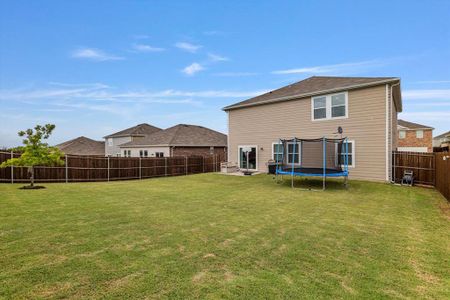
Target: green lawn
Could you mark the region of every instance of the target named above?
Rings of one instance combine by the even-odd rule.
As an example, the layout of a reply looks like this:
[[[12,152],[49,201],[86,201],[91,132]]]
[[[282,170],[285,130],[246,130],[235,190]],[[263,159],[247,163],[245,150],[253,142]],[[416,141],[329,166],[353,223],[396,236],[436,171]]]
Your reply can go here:
[[[348,190],[343,189],[341,183],[331,183],[325,192],[304,191],[290,188],[288,182],[277,185],[269,175],[239,177],[216,174],[204,174],[191,176],[105,183],[46,184],[47,190],[18,190],[19,185],[0,184],[0,298],[213,298],[371,298],[450,298],[450,222],[447,203],[435,190],[419,188],[404,188],[387,184],[352,181]]]

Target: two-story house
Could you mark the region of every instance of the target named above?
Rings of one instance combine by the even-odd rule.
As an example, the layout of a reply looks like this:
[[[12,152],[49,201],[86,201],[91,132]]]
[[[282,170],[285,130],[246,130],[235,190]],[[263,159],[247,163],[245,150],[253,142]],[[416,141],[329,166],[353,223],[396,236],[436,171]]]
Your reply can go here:
[[[120,145],[134,141],[142,139],[154,133],[161,131],[162,129],[156,127],[148,124],[147,123],[143,123],[120,131],[106,136],[104,137],[105,141],[105,156],[121,156],[121,152]]]
[[[450,145],[450,131],[448,131],[444,133],[434,137],[433,140],[433,148],[436,148],[437,151],[449,151]]]
[[[148,136],[125,143],[119,146],[122,156],[133,157],[164,157],[200,155],[198,156],[215,155],[225,158],[227,146],[227,135],[202,126],[183,124],[179,124],[157,132]]]
[[[222,108],[228,115],[228,162],[235,162],[241,167],[247,166],[256,171],[267,172],[267,162],[275,158],[278,140],[296,137],[300,138],[337,137],[336,131],[339,126],[343,128],[343,135],[349,139],[349,176],[353,178],[382,181],[389,181],[391,177],[391,151],[397,149],[397,113],[402,111],[400,79],[393,77],[331,77],[315,76],[244,101]],[[242,155],[243,149],[250,150],[249,155]],[[296,149],[301,157],[300,144]]]
[[[397,149],[398,151],[419,152],[433,152],[433,147],[432,143],[433,139],[433,132],[434,128],[432,127],[399,119],[397,128],[398,130],[398,135]]]

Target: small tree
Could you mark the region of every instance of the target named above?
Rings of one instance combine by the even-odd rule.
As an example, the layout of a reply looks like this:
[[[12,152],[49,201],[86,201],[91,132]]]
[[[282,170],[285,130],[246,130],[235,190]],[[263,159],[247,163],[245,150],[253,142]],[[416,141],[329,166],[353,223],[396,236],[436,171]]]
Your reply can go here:
[[[61,165],[65,164],[61,158],[64,154],[56,147],[51,147],[43,141],[49,138],[52,132],[55,128],[55,125],[51,124],[47,124],[43,126],[37,125],[32,129],[28,129],[25,131],[19,131],[17,135],[24,137],[23,142],[24,146],[16,148],[22,155],[18,158],[12,158],[0,164],[0,167],[17,166],[21,166],[28,167],[28,172],[30,176],[30,187],[34,188],[34,166],[46,166]]]

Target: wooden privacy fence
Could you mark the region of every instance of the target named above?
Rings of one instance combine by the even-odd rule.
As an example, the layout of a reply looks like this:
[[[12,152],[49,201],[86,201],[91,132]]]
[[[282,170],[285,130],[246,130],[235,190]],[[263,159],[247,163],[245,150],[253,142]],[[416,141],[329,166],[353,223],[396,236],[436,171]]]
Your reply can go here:
[[[35,167],[35,182],[70,182],[93,181],[104,181],[136,179],[196,174],[200,173],[215,172],[220,171],[220,163],[225,160],[224,155],[216,155],[206,156],[196,156],[153,158],[115,157],[100,157],[78,156],[66,155],[63,159],[65,163],[63,166],[54,166],[50,167],[42,166]],[[29,182],[29,175],[26,167],[17,167],[0,168],[0,182],[14,183],[15,182]],[[0,151],[0,163],[12,157],[19,157],[20,154]]]
[[[400,183],[404,173],[407,169],[414,172],[415,183],[425,185],[434,186],[446,199],[450,201],[450,152],[432,153],[408,152],[400,152],[396,151],[392,153],[392,172],[393,182]]]
[[[435,184],[435,160],[434,153],[407,152],[403,152],[393,151],[392,154],[392,177],[394,182],[400,183],[405,171],[408,170],[413,171],[414,175],[414,179],[415,183],[420,184],[434,186]]]
[[[440,153],[435,153],[436,176],[435,185],[436,189],[440,191],[440,192],[446,199],[450,201],[450,152],[442,152]]]

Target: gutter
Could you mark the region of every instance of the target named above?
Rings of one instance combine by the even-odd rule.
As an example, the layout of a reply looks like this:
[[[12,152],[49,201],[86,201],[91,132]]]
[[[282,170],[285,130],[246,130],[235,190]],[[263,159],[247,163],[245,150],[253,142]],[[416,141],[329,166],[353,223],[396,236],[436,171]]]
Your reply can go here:
[[[354,89],[379,85],[396,81],[400,81],[400,78],[393,78],[391,79],[374,82],[356,85],[346,86],[348,87],[342,87],[314,92],[307,93],[303,94],[299,94],[291,96],[281,97],[267,100],[259,102],[239,105],[230,105],[222,108],[223,111],[227,111],[235,109],[247,107],[260,105],[267,104],[275,102],[279,102],[293,100],[306,97],[325,94],[342,91]]]
[[[152,147],[227,147],[227,145],[181,145],[183,144],[177,145],[162,144],[158,145],[130,145],[122,144],[117,146],[120,148],[133,148]]]

